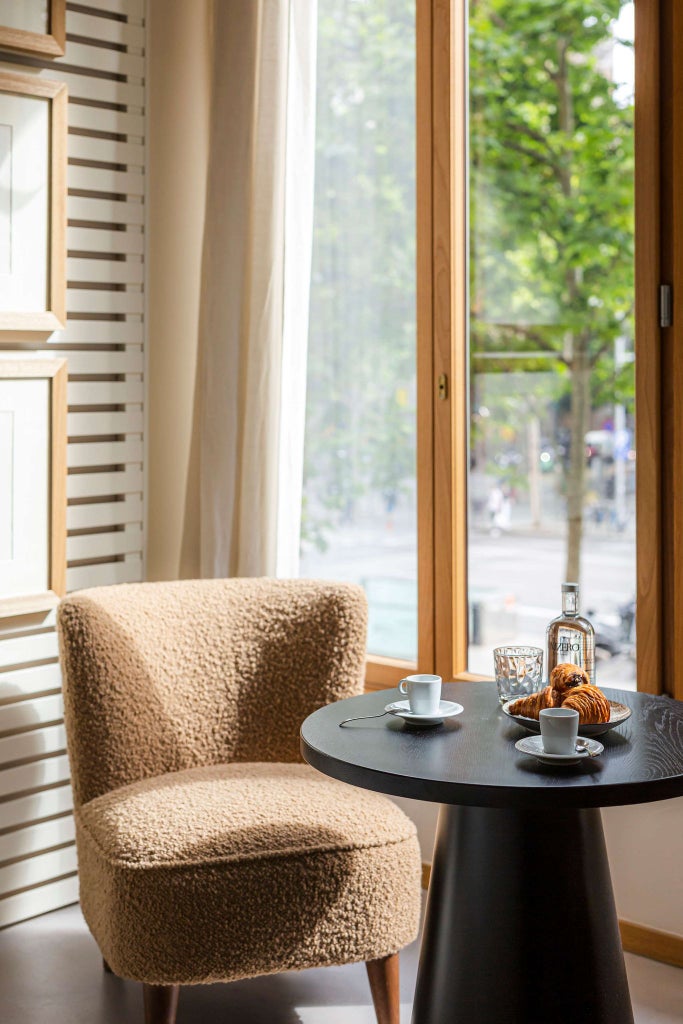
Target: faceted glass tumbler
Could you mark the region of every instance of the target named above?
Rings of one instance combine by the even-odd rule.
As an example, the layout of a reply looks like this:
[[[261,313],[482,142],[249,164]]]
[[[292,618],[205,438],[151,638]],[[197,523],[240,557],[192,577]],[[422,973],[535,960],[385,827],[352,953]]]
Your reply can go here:
[[[503,704],[510,700],[529,695],[541,690],[543,681],[543,650],[535,647],[521,646],[507,646],[494,649],[494,659],[495,677],[500,703]]]

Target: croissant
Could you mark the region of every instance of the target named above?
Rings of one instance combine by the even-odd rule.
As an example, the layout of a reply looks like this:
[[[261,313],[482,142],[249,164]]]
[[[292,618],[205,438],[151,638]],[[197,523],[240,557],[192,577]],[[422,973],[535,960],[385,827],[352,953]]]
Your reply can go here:
[[[540,711],[546,708],[560,706],[560,699],[553,687],[548,685],[545,689],[525,697],[520,698],[510,705],[509,712],[514,715],[519,715],[537,720],[539,719]]]
[[[569,691],[562,703],[562,707],[571,708],[579,712],[579,724],[596,724],[609,722],[611,710],[609,702],[602,692],[596,687],[589,685],[579,685]]]
[[[562,663],[555,666],[552,671],[550,678],[550,684],[560,695],[565,696],[567,692],[576,687],[582,685],[590,685],[590,680],[586,672],[579,665],[568,663]]]

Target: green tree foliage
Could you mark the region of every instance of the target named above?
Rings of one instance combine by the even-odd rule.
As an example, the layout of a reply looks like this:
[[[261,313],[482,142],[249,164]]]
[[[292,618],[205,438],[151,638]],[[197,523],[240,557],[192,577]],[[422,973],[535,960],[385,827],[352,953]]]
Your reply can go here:
[[[568,524],[567,576],[579,578],[585,483],[584,437],[590,425],[590,409],[615,399],[633,405],[632,369],[614,367],[615,340],[632,332],[633,274],[633,110],[631,100],[617,93],[610,77],[614,24],[623,3],[614,0],[470,0],[471,342],[473,359],[524,351],[535,356],[524,360],[491,359],[485,367],[539,373],[533,413],[538,419],[545,404],[563,412],[572,435],[565,482]],[[329,529],[353,516],[356,501],[371,491],[393,501],[406,490],[415,473],[415,245],[414,0],[319,0],[315,221],[306,436],[304,539],[323,546]],[[506,404],[510,417],[524,415],[518,395]]]
[[[585,483],[584,436],[590,427],[590,407],[615,396],[633,403],[632,371],[621,368],[618,381],[614,363],[615,340],[632,332],[633,293],[633,109],[631,99],[620,96],[610,78],[613,28],[623,3],[618,0],[474,0],[470,5],[472,232],[472,353],[533,352],[545,353],[569,396],[571,441],[566,480],[568,531],[566,578],[579,578]]]

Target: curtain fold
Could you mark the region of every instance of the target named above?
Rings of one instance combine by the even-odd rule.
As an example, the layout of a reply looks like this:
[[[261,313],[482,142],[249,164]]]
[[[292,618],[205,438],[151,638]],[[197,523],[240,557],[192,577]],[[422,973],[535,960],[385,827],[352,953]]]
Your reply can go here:
[[[306,349],[312,229],[315,97],[315,3],[308,0],[217,0],[214,6],[211,132],[202,274],[202,299],[199,334],[200,370],[200,518],[201,574],[205,576],[296,575],[298,561],[305,398]]]

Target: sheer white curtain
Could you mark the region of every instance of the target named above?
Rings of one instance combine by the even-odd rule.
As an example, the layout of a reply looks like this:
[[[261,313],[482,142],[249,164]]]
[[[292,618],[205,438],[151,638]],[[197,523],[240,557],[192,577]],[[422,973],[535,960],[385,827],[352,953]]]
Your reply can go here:
[[[200,451],[201,571],[203,576],[297,575],[304,439],[306,355],[313,208],[316,0],[214,0],[211,136],[205,227],[200,334]]]

